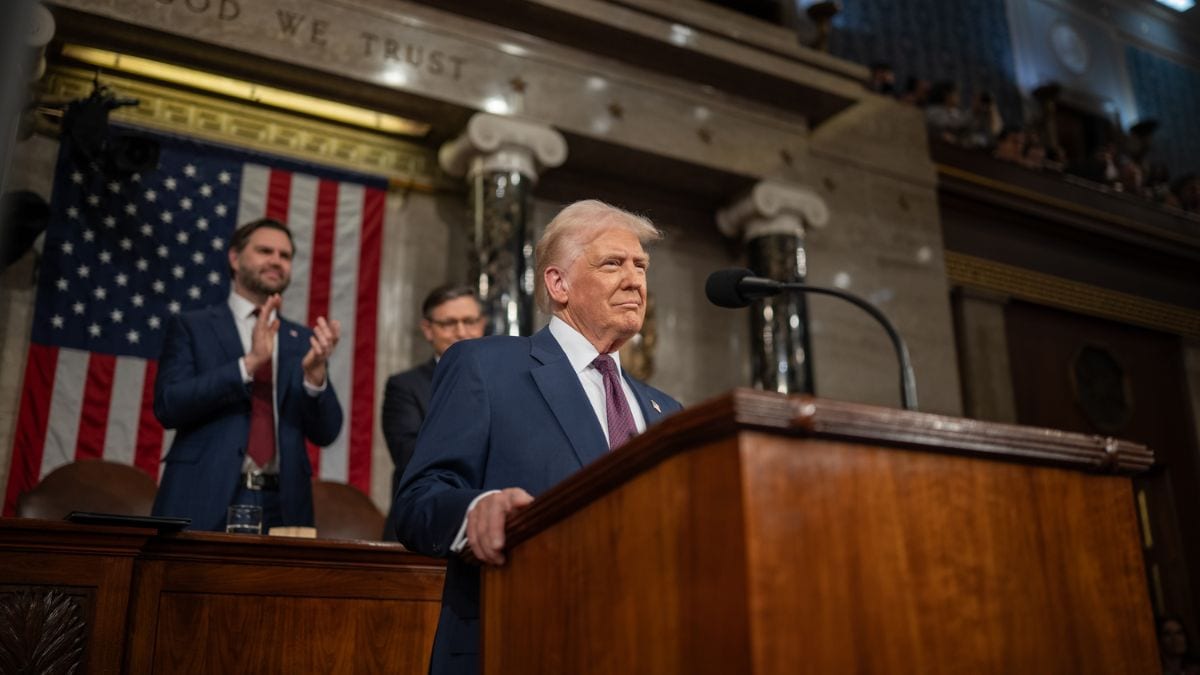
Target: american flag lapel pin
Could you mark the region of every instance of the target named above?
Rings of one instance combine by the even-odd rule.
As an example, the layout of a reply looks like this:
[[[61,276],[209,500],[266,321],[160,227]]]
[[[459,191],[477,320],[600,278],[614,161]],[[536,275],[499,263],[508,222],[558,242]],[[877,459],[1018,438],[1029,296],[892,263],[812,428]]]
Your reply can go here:
[[[656,401],[652,400],[651,399],[651,404],[655,411],[659,413],[660,414],[662,413],[661,409],[659,405]]]
[[[290,329],[289,331],[289,335],[293,338],[297,338],[298,336],[298,332],[294,329]]]

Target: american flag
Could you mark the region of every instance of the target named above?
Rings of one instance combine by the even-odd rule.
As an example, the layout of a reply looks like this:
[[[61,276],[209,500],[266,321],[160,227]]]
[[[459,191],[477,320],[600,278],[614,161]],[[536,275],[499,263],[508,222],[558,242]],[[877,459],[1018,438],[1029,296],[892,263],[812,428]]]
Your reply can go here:
[[[347,418],[339,438],[327,449],[308,448],[316,475],[369,491],[374,410],[377,301],[385,183],[380,179],[344,175],[267,156],[140,131],[136,134],[159,142],[161,150],[156,170],[120,175],[77,159],[65,139],[57,167],[49,222],[40,268],[34,320],[3,513],[14,515],[17,498],[55,468],[78,459],[98,458],[135,465],[156,478],[173,433],[163,429],[152,413],[154,379],[165,326],[172,315],[226,301],[230,289],[227,244],[236,225],[264,216],[288,223],[296,243],[291,285],[284,295],[282,315],[311,326],[319,315],[342,321],[342,337],[330,364],[330,376]]]

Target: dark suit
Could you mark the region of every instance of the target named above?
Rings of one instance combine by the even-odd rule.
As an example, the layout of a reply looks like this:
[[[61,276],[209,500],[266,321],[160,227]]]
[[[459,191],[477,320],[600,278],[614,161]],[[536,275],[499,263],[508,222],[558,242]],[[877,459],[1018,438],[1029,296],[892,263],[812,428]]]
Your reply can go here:
[[[387,379],[382,407],[381,426],[394,467],[390,494],[395,495],[401,477],[414,452],[417,436],[429,406],[436,360],[432,358],[416,367],[392,376]]]
[[[566,355],[547,328],[528,338],[500,336],[459,342],[445,352],[435,374],[432,402],[413,457],[405,472],[396,500],[398,538],[407,548],[429,555],[447,556],[471,500],[486,490],[521,487],[535,497],[609,451],[604,432]],[[448,561],[442,608],[431,665],[433,675],[477,674],[479,641],[478,618],[479,570],[452,556]],[[648,426],[682,407],[665,394],[626,376]]]
[[[238,361],[244,354],[232,313],[226,303],[177,316],[168,326],[155,382],[154,412],[164,427],[176,429],[176,436],[164,461],[165,467],[153,510],[154,515],[190,517],[192,530],[219,530],[224,528],[226,508],[234,499],[245,458],[251,411],[250,385],[243,381]],[[311,330],[282,318],[274,357],[277,361],[276,403],[280,506],[284,525],[312,525],[311,468],[305,446],[305,438],[318,445],[332,444],[341,428],[342,411],[330,382],[318,396],[309,396],[304,389],[301,361],[308,350]]]
[[[386,541],[396,541],[395,524],[397,516],[394,500],[401,477],[414,452],[419,431],[429,406],[436,359],[431,359],[414,368],[391,376],[387,381],[382,409],[381,422],[388,449],[394,465],[391,489],[392,501],[387,514],[382,538]]]

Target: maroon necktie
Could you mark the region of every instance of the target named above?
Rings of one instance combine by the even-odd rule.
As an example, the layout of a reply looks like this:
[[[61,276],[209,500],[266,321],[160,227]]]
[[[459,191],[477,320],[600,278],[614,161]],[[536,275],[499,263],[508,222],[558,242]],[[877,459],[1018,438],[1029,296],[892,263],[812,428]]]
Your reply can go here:
[[[615,362],[609,354],[601,354],[593,361],[593,365],[600,371],[603,376],[610,450],[615,449],[637,434],[637,428],[623,391]]]
[[[255,370],[251,387],[252,406],[247,451],[251,458],[260,469],[266,467],[275,454],[275,431],[272,388],[272,359],[269,359]]]

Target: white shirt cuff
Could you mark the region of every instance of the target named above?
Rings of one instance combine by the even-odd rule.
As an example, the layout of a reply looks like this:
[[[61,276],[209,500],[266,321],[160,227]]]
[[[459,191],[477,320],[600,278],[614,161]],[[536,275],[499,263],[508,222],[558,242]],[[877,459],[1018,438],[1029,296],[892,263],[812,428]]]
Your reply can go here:
[[[239,369],[241,374],[242,380],[244,384],[250,384],[253,379],[250,374],[249,374],[245,365],[245,358],[243,357],[238,360]]]
[[[500,492],[500,490],[490,490],[479,495],[471,501],[465,514],[459,530],[453,542],[450,547],[450,551],[457,554],[462,552],[466,546],[467,542],[467,519],[470,513],[475,507],[477,503],[485,497]]]
[[[329,379],[327,374],[324,382],[319,387],[311,384],[305,379],[303,379],[303,385],[306,392],[309,396],[314,397],[318,396],[325,390],[328,385]]]

